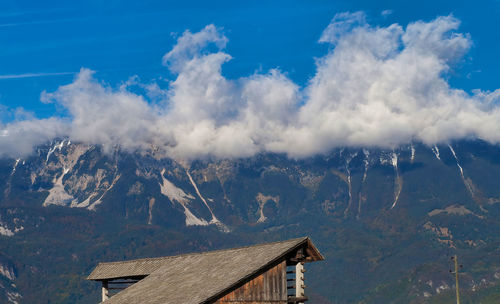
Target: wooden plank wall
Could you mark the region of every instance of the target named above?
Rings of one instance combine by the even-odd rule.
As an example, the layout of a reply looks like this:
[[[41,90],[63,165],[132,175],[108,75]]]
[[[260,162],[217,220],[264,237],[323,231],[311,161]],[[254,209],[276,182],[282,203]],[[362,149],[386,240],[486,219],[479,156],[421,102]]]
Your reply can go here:
[[[272,268],[266,272],[260,275],[239,288],[219,299],[214,303],[219,304],[223,304],[227,303],[236,304],[244,303],[245,304],[269,303],[278,304],[286,304],[287,300],[286,261],[285,261]]]

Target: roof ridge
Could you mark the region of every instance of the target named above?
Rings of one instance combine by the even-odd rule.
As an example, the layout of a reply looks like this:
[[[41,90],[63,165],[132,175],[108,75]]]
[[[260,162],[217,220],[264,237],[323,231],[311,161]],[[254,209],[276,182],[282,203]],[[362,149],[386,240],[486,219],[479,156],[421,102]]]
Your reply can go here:
[[[202,252],[194,252],[188,253],[169,256],[158,257],[150,258],[143,258],[123,261],[107,262],[99,262],[98,265],[105,265],[122,264],[139,262],[144,261],[150,261],[166,259],[174,258],[184,256],[203,255],[201,254],[217,253],[227,251],[238,250],[253,247],[258,247],[282,243],[296,241],[302,241],[310,238],[307,236],[291,239],[281,241],[277,241],[266,243],[261,243],[253,245],[249,245],[233,248],[221,249]]]

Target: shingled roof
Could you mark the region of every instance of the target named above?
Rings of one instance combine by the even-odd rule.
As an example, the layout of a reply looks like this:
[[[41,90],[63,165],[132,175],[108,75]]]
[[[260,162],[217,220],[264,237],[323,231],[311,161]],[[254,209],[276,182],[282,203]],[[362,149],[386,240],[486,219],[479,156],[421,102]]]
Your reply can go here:
[[[324,260],[322,256],[307,237],[290,240],[232,249],[159,258],[145,259],[121,262],[100,263],[88,277],[89,280],[105,280],[138,276],[146,276],[145,278],[108,299],[106,303],[112,304],[125,303],[142,303],[146,304],[169,303],[180,303],[193,304],[209,302],[272,265],[284,259],[290,253],[299,248],[305,248],[310,261]]]

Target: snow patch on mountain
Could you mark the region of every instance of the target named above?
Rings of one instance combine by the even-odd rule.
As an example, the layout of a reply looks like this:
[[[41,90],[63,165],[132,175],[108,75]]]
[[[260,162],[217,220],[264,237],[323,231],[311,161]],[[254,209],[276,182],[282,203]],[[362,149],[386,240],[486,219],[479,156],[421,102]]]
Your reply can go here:
[[[411,160],[410,158],[411,163],[413,163],[415,159],[415,155],[416,153],[415,148],[413,144],[412,143],[410,148],[411,150]]]
[[[366,180],[370,162],[369,155],[370,157],[370,151],[367,149],[363,149],[364,158],[363,162],[364,164],[364,168],[363,177],[361,183],[361,187],[364,187],[363,186]],[[364,198],[362,188],[359,190],[358,197],[358,211],[356,217],[358,219],[360,218],[362,203],[364,201],[365,197]]]
[[[455,151],[451,145],[448,145],[449,148],[456,161],[457,166],[459,169],[462,180],[467,189],[471,195],[473,197],[474,197],[474,193],[472,184],[470,180],[466,179],[464,175],[464,171],[462,167],[459,162],[458,158],[455,152]]]
[[[221,222],[217,218],[214,214],[213,211],[205,199],[200,192],[194,180],[189,172],[189,170],[186,170],[186,173],[198,196],[202,201],[208,209],[212,217],[212,218],[209,223],[217,225],[221,230],[225,232],[229,232],[229,230],[227,226],[226,226]]]
[[[402,189],[402,179],[400,176],[398,166],[398,157],[399,155],[393,151],[391,161],[395,174],[395,181],[394,198],[393,205],[392,203],[391,209],[393,209],[396,205],[399,199]]]
[[[358,153],[357,152],[355,153],[351,153],[346,157],[345,168],[347,175],[348,193],[349,197],[348,204],[344,212],[344,217],[347,217],[350,208],[351,208],[353,196],[352,198],[352,189],[351,172],[349,167],[350,163],[354,157],[356,157]]]
[[[210,223],[203,219],[196,217],[187,206],[191,200],[195,200],[195,197],[188,193],[186,193],[180,188],[174,185],[174,184],[164,177],[165,170],[164,168],[161,172],[162,183],[160,183],[160,187],[161,193],[169,198],[172,203],[175,201],[179,203],[183,207],[185,216],[186,216],[185,222],[186,226],[206,226]]]
[[[57,144],[56,144],[52,147],[49,150],[46,157],[46,161],[45,163],[47,164],[51,155],[57,150],[60,152],[61,150],[64,146],[66,141],[64,140]],[[70,141],[67,141],[68,145],[70,144]]]
[[[458,159],[454,150],[452,146],[450,145],[448,145],[449,148],[457,163],[457,165],[460,171],[462,178],[462,179],[464,178],[463,169],[459,163]]]
[[[13,168],[10,175],[13,176],[16,171],[16,169],[20,161],[19,157],[18,159],[15,160],[15,165],[14,163]]]
[[[393,152],[391,155],[392,156],[391,158],[391,162],[394,168],[397,168],[398,166],[398,154],[397,154]]]
[[[365,157],[363,161],[364,163],[364,172],[362,182],[365,182],[367,177],[367,173],[369,165],[369,159],[370,151],[367,149],[363,149],[363,153]]]
[[[393,167],[394,173],[394,199],[390,208],[391,210],[396,206],[400,196],[402,190],[403,184],[403,180],[400,174],[398,165],[399,159],[399,152],[395,152],[394,150],[390,153],[386,152],[382,152],[379,157],[380,163],[384,165],[389,165]]]
[[[438,147],[436,146],[438,145],[433,145],[435,146],[431,147],[432,152],[433,152],[438,160],[441,160],[440,156],[440,152]]]

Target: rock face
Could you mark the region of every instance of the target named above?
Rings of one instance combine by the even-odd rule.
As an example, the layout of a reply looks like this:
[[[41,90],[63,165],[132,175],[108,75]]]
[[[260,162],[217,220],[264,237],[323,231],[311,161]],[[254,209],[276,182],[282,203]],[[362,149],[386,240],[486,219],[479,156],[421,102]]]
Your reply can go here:
[[[118,150],[106,154],[98,147],[61,140],[38,148],[35,154],[25,159],[0,159],[0,254],[13,257],[19,266],[19,278],[4,276],[9,281],[21,280],[17,287],[25,299],[45,299],[57,302],[84,302],[97,293],[95,287],[82,281],[82,277],[97,260],[168,254],[177,250],[201,250],[309,234],[328,257],[318,277],[310,278],[311,293],[320,301],[343,302],[361,301],[386,303],[388,298],[404,303],[452,295],[453,283],[447,272],[447,256],[453,252],[463,254],[476,269],[464,276],[464,288],[469,285],[473,297],[498,286],[499,259],[500,167],[500,148],[478,141],[428,147],[420,144],[413,144],[392,150],[339,148],[328,155],[294,161],[282,155],[262,154],[246,159],[196,161],[190,164],[157,157],[154,152],[130,153]],[[73,277],[68,291],[61,293],[41,292],[28,283],[30,277],[37,276],[55,289],[59,283],[47,283],[64,274]],[[478,266],[478,255],[489,269]],[[168,232],[175,235],[174,239],[161,235]],[[162,239],[170,246],[157,244]],[[60,248],[47,248],[57,243]],[[69,263],[64,267],[55,263]]]
[[[11,303],[21,303],[22,297],[17,290],[16,286],[15,281],[17,277],[17,273],[16,269],[12,260],[0,253],[0,295],[2,298],[2,302]]]

